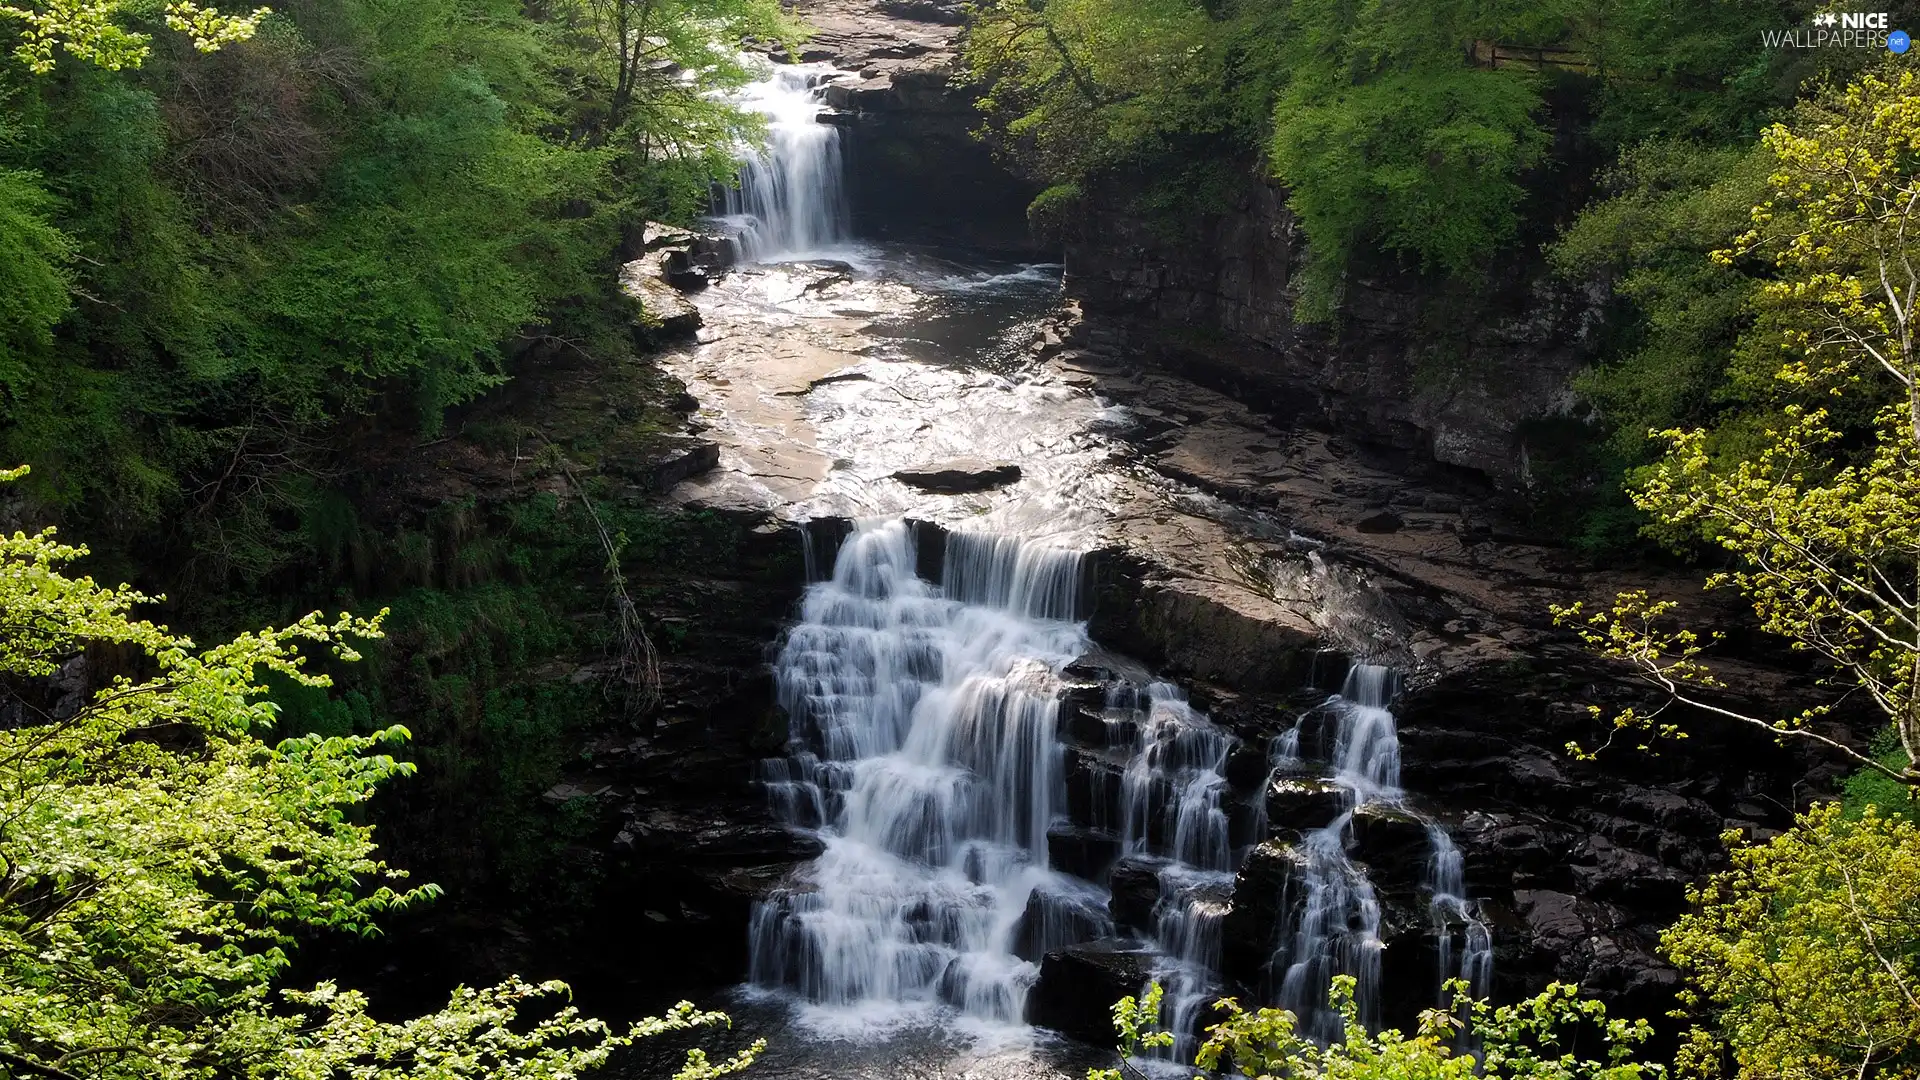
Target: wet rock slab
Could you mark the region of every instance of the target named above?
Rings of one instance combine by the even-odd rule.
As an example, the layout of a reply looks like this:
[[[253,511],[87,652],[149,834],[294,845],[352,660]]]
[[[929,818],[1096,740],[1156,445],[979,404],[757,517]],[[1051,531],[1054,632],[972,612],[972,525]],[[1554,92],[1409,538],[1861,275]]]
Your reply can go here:
[[[968,459],[959,459],[952,461],[896,471],[892,474],[893,478],[919,490],[940,494],[963,494],[984,491],[1008,485],[1021,479],[1022,471],[1019,465],[1006,462],[991,462]]]
[[[1112,1041],[1112,1005],[1122,997],[1138,994],[1151,974],[1154,956],[1136,944],[1106,940],[1047,953],[1042,963],[1039,978],[1028,997],[1027,1021],[1094,1045]]]

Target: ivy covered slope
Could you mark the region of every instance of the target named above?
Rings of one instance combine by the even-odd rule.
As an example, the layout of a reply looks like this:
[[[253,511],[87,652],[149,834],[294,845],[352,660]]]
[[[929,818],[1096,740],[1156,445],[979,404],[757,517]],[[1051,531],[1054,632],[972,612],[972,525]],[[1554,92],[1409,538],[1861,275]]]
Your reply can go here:
[[[751,123],[712,94],[745,78],[734,43],[788,39],[794,31],[774,0],[569,0],[529,6],[501,0],[297,0],[235,20],[190,6],[114,0],[29,0],[0,6],[0,459],[34,465],[25,491],[42,513],[86,528],[110,550],[140,546],[144,567],[178,566],[199,583],[258,582],[310,555],[326,498],[352,475],[355,449],[370,438],[436,432],[445,410],[503,382],[529,347],[548,342],[607,356],[630,349],[631,306],[614,288],[620,242],[644,220],[684,218],[700,207]]]
[[[275,709],[262,698],[266,674],[320,688],[326,680],[305,671],[307,657],[327,651],[351,661],[353,641],[378,637],[378,620],[313,616],[205,649],[130,614],[149,598],[68,575],[66,565],[86,553],[45,533],[0,539],[0,1069],[17,1077],[172,1080],[217,1076],[306,1077],[565,1078],[591,1068],[638,1037],[725,1021],[687,1005],[619,1032],[560,1003],[565,986],[509,981],[487,989],[459,989],[439,1012],[398,1023],[369,1016],[363,995],[333,984],[289,985],[284,980],[296,935],[324,932],[371,935],[380,913],[430,901],[439,890],[415,884],[380,860],[356,811],[382,782],[411,770],[387,752],[408,737],[404,729],[276,740]],[[52,677],[79,652],[113,656],[127,673],[89,695],[65,695]],[[717,1064],[692,1051],[679,1075],[686,1080],[733,1072],[751,1061],[759,1046]]]

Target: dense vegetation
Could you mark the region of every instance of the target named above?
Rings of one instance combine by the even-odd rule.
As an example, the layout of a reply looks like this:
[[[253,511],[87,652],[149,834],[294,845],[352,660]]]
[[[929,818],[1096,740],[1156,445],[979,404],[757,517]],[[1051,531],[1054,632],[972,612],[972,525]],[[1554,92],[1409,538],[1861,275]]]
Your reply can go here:
[[[1555,186],[1581,190],[1592,164],[1654,137],[1730,145],[1756,136],[1769,111],[1791,101],[1801,81],[1819,69],[1860,63],[1845,50],[1765,50],[1759,30],[1803,24],[1810,5],[1752,0],[1681,9],[1649,0],[1616,0],[1603,4],[1481,0],[1420,4],[1356,4],[1335,0],[1052,0],[1044,5],[1012,1],[986,3],[967,45],[971,74],[988,92],[982,105],[1020,163],[1052,185],[1034,207],[1043,216],[1118,178],[1145,178],[1146,206],[1170,210],[1208,204],[1260,165],[1283,183],[1310,248],[1298,318],[1334,318],[1346,273],[1374,252],[1387,252],[1424,271],[1471,276],[1485,272],[1535,217],[1564,212],[1567,204],[1544,193]],[[1473,43],[1565,49],[1548,65],[1482,66],[1468,56]]]
[[[284,629],[252,632],[207,650],[129,614],[148,598],[125,587],[105,589],[64,569],[85,550],[60,544],[49,531],[0,539],[0,683],[9,689],[0,735],[0,1071],[19,1077],[182,1080],[231,1076],[560,1080],[596,1066],[635,1038],[725,1022],[688,1004],[619,1032],[552,1001],[566,986],[511,980],[489,989],[458,989],[443,1010],[399,1023],[370,1016],[364,994],[332,984],[286,986],[290,953],[300,933],[374,934],[379,914],[433,899],[434,885],[410,886],[376,855],[370,829],[353,813],[384,780],[412,771],[387,752],[408,737],[398,726],[360,734],[273,739],[277,710],[264,697],[266,675],[321,688],[327,680],[306,670],[308,657],[329,650],[344,660],[356,659],[350,642],[379,637],[378,619],[308,617]],[[132,671],[91,692],[64,690],[49,678],[84,650],[112,652]],[[693,1050],[679,1076],[686,1080],[724,1075],[750,1064],[759,1046],[718,1063]]]
[[[52,520],[101,540],[88,568],[167,592],[151,607],[219,638],[328,603],[386,617],[362,664],[311,654],[334,686],[268,664],[226,672],[234,698],[191,728],[205,728],[265,771],[234,775],[234,798],[201,806],[183,773],[152,828],[181,828],[208,816],[204,857],[244,873],[298,869],[210,815],[272,812],[286,773],[273,754],[339,758],[312,775],[315,821],[380,821],[394,858],[455,888],[441,904],[511,920],[571,899],[591,870],[559,865],[585,808],[543,805],[583,726],[624,713],[646,684],[622,659],[644,645],[619,566],[725,555],[728,536],[712,522],[612,506],[589,467],[596,454],[629,454],[657,428],[668,389],[635,358],[648,316],[615,290],[615,269],[649,220],[689,220],[757,127],[720,93],[750,77],[738,43],[793,41],[795,28],[774,0],[514,2],[318,0],[230,18],[182,3],[64,0],[0,6],[0,458],[34,467],[0,494],[6,524]],[[149,951],[88,959],[160,995],[81,1022],[85,996],[56,969],[1,972],[8,1075],[231,1075],[415,1075],[432,1058],[443,1075],[570,1076],[628,1038],[565,1013],[528,1030],[550,988],[515,983],[465,996],[412,1026],[373,1023],[356,993],[288,999],[292,942],[325,942],[328,957],[402,898],[381,890],[365,827],[355,824],[316,872],[374,890],[329,914],[263,897],[241,927],[196,929],[202,909],[225,913],[240,887],[167,862],[164,849],[103,853],[172,875],[181,924],[157,922]],[[404,506],[405,462],[464,406],[515,376],[549,403],[549,423],[460,411],[469,443],[528,449],[524,480],[487,502],[443,485]],[[25,859],[12,832],[0,840],[0,919],[21,948],[62,930],[44,921],[93,880],[58,869],[85,854],[28,838],[48,863]],[[168,635],[115,645],[114,629],[77,624],[61,640],[95,650],[92,671],[126,672],[166,711],[173,683],[154,673]],[[62,793],[8,775],[9,825],[57,810]],[[140,924],[129,908],[70,913],[72,934],[110,952],[113,921]],[[539,380],[556,368],[605,391],[604,400],[555,403]],[[408,766],[354,756],[390,741],[402,716],[418,737]],[[542,666],[605,659],[605,680],[549,679]],[[44,575],[72,551],[41,558],[23,537],[18,572]],[[118,782],[106,752],[61,782]],[[8,713],[0,727],[31,744],[46,718]],[[38,668],[25,683],[8,674],[4,701],[37,690]],[[113,1033],[152,1052],[86,1047]],[[207,1017],[204,1028],[180,1027],[187,999]],[[115,737],[102,728],[72,731],[75,746]],[[417,1004],[389,985],[379,1007]],[[438,971],[415,985],[443,993]]]
[[[176,581],[255,583],[314,554],[337,494],[350,483],[352,450],[437,429],[446,411],[508,378],[515,357],[545,345],[613,355],[630,349],[631,306],[613,288],[617,249],[648,218],[684,219],[701,207],[752,124],[713,94],[748,77],[733,43],[793,34],[775,0],[674,3],[578,0],[530,6],[504,0],[296,0],[207,37],[181,11],[119,0],[0,7],[0,35],[18,35],[18,54],[0,68],[0,460],[33,464],[26,492],[39,509],[117,547],[141,543],[144,567],[181,566]]]

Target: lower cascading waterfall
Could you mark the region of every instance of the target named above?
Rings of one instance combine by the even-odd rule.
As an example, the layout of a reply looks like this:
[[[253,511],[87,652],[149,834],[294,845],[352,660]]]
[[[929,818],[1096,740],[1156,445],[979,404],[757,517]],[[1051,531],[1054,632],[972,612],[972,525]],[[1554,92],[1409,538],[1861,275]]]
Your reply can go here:
[[[938,585],[920,577],[914,529],[903,521],[861,523],[841,541],[829,574],[812,584],[774,665],[779,699],[791,723],[788,755],[763,764],[762,783],[779,818],[822,839],[824,854],[755,908],[751,929],[751,982],[820,1007],[823,1022],[872,1030],[943,1006],[991,1024],[1019,1024],[1042,957],[1051,950],[1116,935],[1108,889],[1049,866],[1049,829],[1068,823],[1063,745],[1058,734],[1064,669],[1091,649],[1080,609],[1081,554],[1015,535],[947,534]],[[1164,1056],[1187,1060],[1207,1007],[1221,993],[1222,932],[1245,851],[1268,834],[1262,812],[1235,820],[1226,773],[1239,739],[1198,712],[1170,682],[1111,685],[1105,698],[1106,752],[1126,760],[1088,827],[1113,837],[1130,874],[1152,873],[1158,894],[1142,931],[1166,996],[1162,1022],[1179,1040]],[[1321,722],[1322,768],[1301,759],[1301,724],[1273,741],[1274,772],[1330,774],[1343,802],[1330,823],[1299,836],[1283,911],[1295,912],[1270,957],[1269,998],[1297,1013],[1304,1031],[1324,1040],[1339,1036],[1339,1017],[1327,1006],[1327,984],[1336,973],[1355,976],[1363,1020],[1377,1024],[1381,986],[1381,900],[1350,852],[1355,814],[1388,806],[1407,820],[1390,669],[1356,664],[1340,692],[1309,717]],[[1491,978],[1492,944],[1466,893],[1461,857],[1442,826],[1426,822],[1429,855],[1422,874],[1438,951],[1436,983],[1461,976],[1483,994]],[[825,569],[809,546],[809,573]]]
[[[1408,813],[1400,783],[1400,751],[1396,719],[1390,708],[1398,680],[1390,667],[1355,663],[1340,690],[1323,708],[1331,719],[1328,761],[1347,808],[1324,827],[1305,833],[1298,845],[1300,873],[1291,884],[1305,895],[1285,898],[1281,909],[1298,911],[1290,932],[1283,934],[1269,963],[1279,1004],[1295,1013],[1305,1031],[1326,1042],[1339,1037],[1343,1021],[1328,1003],[1328,988],[1334,975],[1352,975],[1361,1020],[1373,1029],[1380,1025],[1382,907],[1373,883],[1348,854],[1356,810],[1375,804]],[[1463,978],[1476,996],[1490,990],[1493,958],[1491,936],[1465,892],[1463,859],[1444,827],[1430,821],[1423,823],[1431,852],[1421,877],[1435,936],[1437,991],[1448,979]],[[1302,771],[1301,733],[1302,722],[1276,739],[1270,753],[1276,773]]]
[[[1104,929],[1104,893],[1049,869],[1046,832],[1064,804],[1061,748],[1056,736],[1060,668],[1084,652],[1089,642],[1074,616],[1081,555],[1015,537],[949,535],[939,587],[917,577],[914,537],[905,522],[861,526],[844,539],[829,579],[812,585],[775,665],[779,697],[791,720],[790,757],[768,765],[765,777],[774,806],[795,826],[817,829],[826,849],[797,883],[758,905],[751,930],[751,981],[785,989],[860,1022],[942,1003],[985,1021],[1019,1023],[1037,966],[1027,959]],[[1051,900],[1040,919],[1022,919],[1036,893]]]
[[[1152,926],[1157,955],[1152,977],[1164,988],[1163,1022],[1176,1040],[1158,1056],[1177,1061],[1191,1060],[1194,1034],[1205,1009],[1220,996],[1221,924],[1230,907],[1237,853],[1232,849],[1230,820],[1222,801],[1228,789],[1225,765],[1238,740],[1192,708],[1177,686],[1157,681],[1142,689],[1122,685],[1108,694],[1107,713],[1134,731],[1132,755],[1121,781],[1122,852],[1152,869],[1159,885]]]

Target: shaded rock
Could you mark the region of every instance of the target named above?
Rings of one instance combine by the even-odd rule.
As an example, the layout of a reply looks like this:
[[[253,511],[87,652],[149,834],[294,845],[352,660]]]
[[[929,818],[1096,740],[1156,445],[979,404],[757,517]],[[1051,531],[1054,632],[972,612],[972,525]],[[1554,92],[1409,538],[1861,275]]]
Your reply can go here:
[[[1453,833],[1453,838],[1475,875],[1475,880],[1485,887],[1509,884],[1521,887],[1540,887],[1565,866],[1564,837],[1547,822],[1504,813],[1474,812]]]
[[[703,320],[698,308],[666,281],[659,255],[628,262],[620,269],[619,284],[622,292],[640,303],[642,313],[635,332],[644,344],[691,336],[701,328]]]
[[[1271,828],[1299,834],[1320,829],[1331,823],[1345,811],[1350,800],[1349,793],[1331,781],[1317,777],[1282,776],[1275,778],[1268,784],[1265,795],[1267,816]]]
[[[719,463],[719,445],[698,437],[660,437],[645,451],[636,454],[603,456],[600,464],[605,471],[628,478],[650,492],[664,492],[689,478],[703,474],[717,467]]]
[[[1119,797],[1125,765],[1124,756],[1114,752],[1067,745],[1063,752],[1069,818],[1076,825],[1109,830],[1120,823]]]
[[[954,26],[965,25],[965,12],[956,4],[939,0],[881,0],[876,6],[878,10],[895,17],[908,20]]]
[[[1022,475],[1020,466],[1009,463],[994,463],[969,459],[958,459],[941,464],[897,471],[892,477],[920,490],[938,494],[963,494],[993,489],[1018,481]]]
[[[1144,934],[1150,934],[1155,926],[1154,910],[1159,901],[1161,889],[1157,867],[1152,863],[1136,857],[1127,857],[1113,865],[1108,881],[1110,891],[1109,912],[1114,923],[1120,927]]]
[[[1288,925],[1303,892],[1297,885],[1308,863],[1304,854],[1288,843],[1265,842],[1252,849],[1236,874],[1232,906],[1222,922],[1223,968],[1229,977],[1254,986],[1259,984],[1284,927]]]
[[[1120,838],[1111,832],[1083,827],[1057,827],[1047,833],[1049,864],[1053,869],[1095,882],[1104,881],[1120,853]]]
[[[1424,875],[1432,847],[1428,825],[1408,812],[1389,805],[1374,803],[1356,808],[1349,829],[1349,855],[1367,868],[1369,878],[1380,888],[1404,893],[1416,888]]]
[[[1677,909],[1684,905],[1688,877],[1648,854],[1618,845],[1603,835],[1588,836],[1575,853],[1570,871],[1578,895],[1640,906]]]
[[[1014,935],[1014,951],[1021,959],[1038,962],[1048,953],[1113,935],[1113,925],[1104,908],[1099,890],[1092,888],[1062,891],[1041,887],[1032,892]]]
[[[725,866],[791,864],[817,857],[825,848],[819,839],[772,822],[733,822],[712,819],[659,806],[641,813],[634,809],[614,839],[614,847],[642,855],[669,855],[681,862],[702,862]]]
[[[1097,639],[1163,669],[1171,667],[1205,680],[1218,681],[1242,691],[1292,691],[1306,682],[1323,650],[1322,635],[1308,606],[1279,602],[1221,582],[1187,578],[1150,578],[1123,555],[1103,556],[1096,561],[1097,590],[1091,630]]]
[[[1383,511],[1360,519],[1355,524],[1355,528],[1362,533],[1381,534],[1396,532],[1405,526],[1404,520],[1390,511]]]
[[[1152,972],[1153,956],[1138,945],[1103,940],[1047,953],[1041,963],[1040,974],[1027,999],[1026,1021],[1096,1045],[1112,1041],[1112,1005],[1122,997],[1138,994]]]

